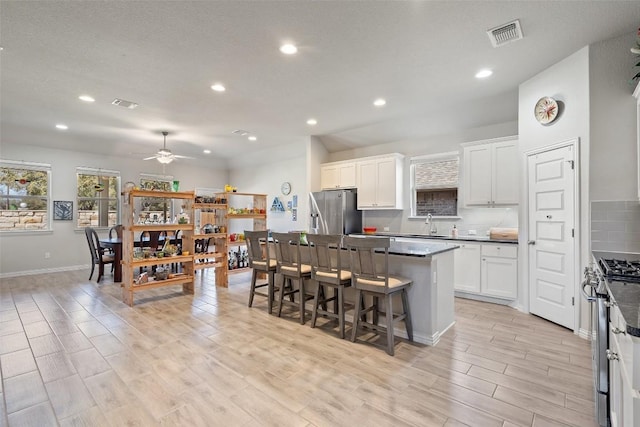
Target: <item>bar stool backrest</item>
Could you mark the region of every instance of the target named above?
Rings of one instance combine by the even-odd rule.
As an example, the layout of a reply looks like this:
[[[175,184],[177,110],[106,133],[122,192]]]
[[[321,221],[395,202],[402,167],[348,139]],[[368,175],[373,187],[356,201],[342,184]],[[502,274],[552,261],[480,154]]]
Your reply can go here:
[[[245,230],[244,233],[247,246],[247,250],[249,258],[249,267],[254,268],[253,261],[260,261],[264,263],[264,267],[270,265],[270,259],[268,245],[268,236],[269,232],[268,230],[262,231],[253,231]]]
[[[309,244],[310,256],[312,272],[312,278],[314,278],[318,272],[337,273],[337,277],[341,277],[341,272],[344,268],[341,258],[342,235],[333,235],[307,234],[307,240]],[[332,254],[335,254],[335,264],[332,260]]]
[[[390,245],[390,239],[387,237],[356,237],[344,236],[344,243],[349,252],[352,277],[352,286],[362,288],[362,286],[358,286],[359,282],[368,282],[367,285],[376,284],[384,286],[385,290],[389,288],[388,259],[388,252]],[[376,268],[376,250],[384,252],[384,262],[382,268]]]
[[[297,271],[297,276],[301,276],[301,262],[298,261],[301,259],[300,246],[300,232],[281,233],[271,232],[275,250],[277,265],[277,273],[283,272],[281,267],[288,267],[286,273],[290,275],[294,272],[292,270]]]

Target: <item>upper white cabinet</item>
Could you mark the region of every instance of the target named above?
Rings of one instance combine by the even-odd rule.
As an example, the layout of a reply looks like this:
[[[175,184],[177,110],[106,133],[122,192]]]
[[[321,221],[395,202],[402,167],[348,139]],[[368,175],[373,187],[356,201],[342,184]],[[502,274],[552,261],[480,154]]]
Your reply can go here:
[[[356,187],[356,163],[352,161],[350,162],[339,162],[322,164],[320,169],[321,175],[321,188],[324,190],[329,189],[352,188]]]
[[[464,157],[463,162],[464,206],[480,206],[513,205],[518,204],[518,188],[519,184],[517,148],[517,141],[514,139],[505,141],[465,146],[463,150]]]
[[[402,209],[402,194],[403,164],[404,156],[397,154],[363,159],[356,162],[356,184],[358,191],[357,201],[358,209]]]

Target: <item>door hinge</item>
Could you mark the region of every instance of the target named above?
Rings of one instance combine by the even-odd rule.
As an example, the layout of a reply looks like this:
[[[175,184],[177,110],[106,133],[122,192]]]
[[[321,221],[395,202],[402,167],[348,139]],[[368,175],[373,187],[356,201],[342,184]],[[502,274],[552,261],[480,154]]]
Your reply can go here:
[[[575,304],[575,297],[572,297],[572,306],[576,305]]]
[[[574,238],[575,236],[575,229],[572,228],[571,233],[571,237]]]
[[[567,160],[567,161],[570,165],[572,170],[574,170],[574,162],[575,164],[574,160]]]

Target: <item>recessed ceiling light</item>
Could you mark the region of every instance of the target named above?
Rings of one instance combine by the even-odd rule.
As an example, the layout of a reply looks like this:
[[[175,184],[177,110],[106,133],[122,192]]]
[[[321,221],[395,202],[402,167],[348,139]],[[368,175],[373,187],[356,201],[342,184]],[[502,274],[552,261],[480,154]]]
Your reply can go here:
[[[486,69],[482,69],[475,74],[475,77],[479,79],[486,78],[492,75],[493,74],[492,70]]]
[[[317,120],[312,118],[310,119],[308,119],[306,123],[309,125],[313,125],[312,126],[317,124]]]
[[[219,92],[223,92],[226,90],[225,86],[219,83],[217,83],[211,86],[212,91],[213,90]]]
[[[203,153],[206,154],[210,154],[211,152],[211,150],[207,149],[203,150]]]
[[[88,95],[82,95],[78,97],[82,101],[90,103],[95,102],[95,99],[92,97]]]
[[[62,130],[67,130],[68,128],[68,126],[64,124],[56,124],[55,128]]]
[[[380,107],[385,105],[386,104],[386,100],[381,98],[377,99],[373,102],[374,107],[375,106]]]
[[[297,48],[295,45],[291,44],[285,44],[280,47],[280,50],[283,54],[292,55],[296,53],[297,53]]]
[[[248,140],[252,141],[256,141],[257,139],[257,137],[255,136],[250,136],[249,135]]]

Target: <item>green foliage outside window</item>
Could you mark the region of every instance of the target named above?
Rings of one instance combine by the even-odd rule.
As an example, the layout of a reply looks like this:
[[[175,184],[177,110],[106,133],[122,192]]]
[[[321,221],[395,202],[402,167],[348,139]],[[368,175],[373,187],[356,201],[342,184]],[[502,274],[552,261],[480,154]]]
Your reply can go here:
[[[78,217],[78,227],[83,227],[88,225],[102,227],[110,227],[114,225],[118,222],[117,218],[119,195],[119,185],[120,177],[112,175],[101,175],[98,173],[79,173],[77,175],[77,193]],[[91,215],[89,224],[86,215],[81,215],[83,213]],[[109,213],[115,213],[115,215],[109,215]]]
[[[45,171],[14,167],[0,167],[0,209],[5,210],[16,210],[20,209],[29,210],[42,210],[46,211],[48,207],[48,172]]]

